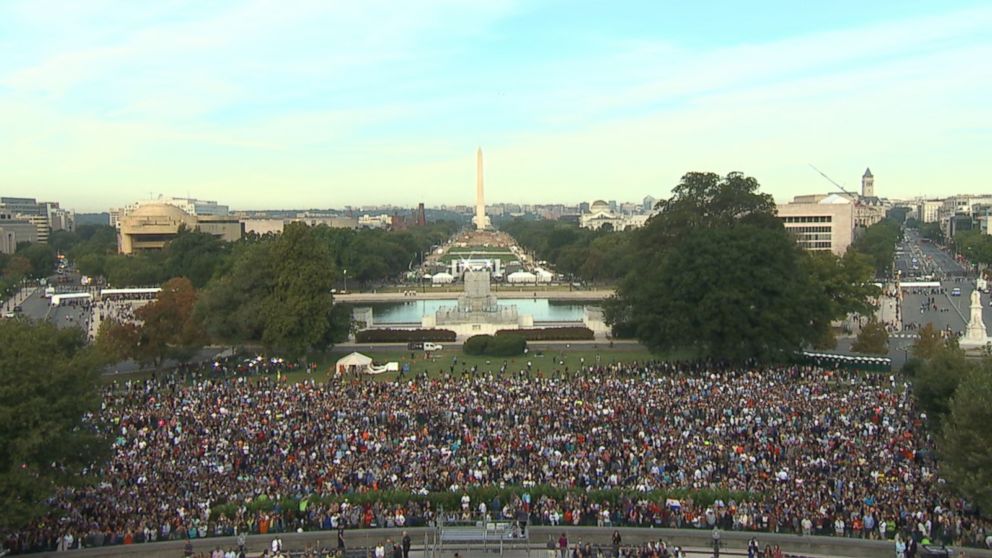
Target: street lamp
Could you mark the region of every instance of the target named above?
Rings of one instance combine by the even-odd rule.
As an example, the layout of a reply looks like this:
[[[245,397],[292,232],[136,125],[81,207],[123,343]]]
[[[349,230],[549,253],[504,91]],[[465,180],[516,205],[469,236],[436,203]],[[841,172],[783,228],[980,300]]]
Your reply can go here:
[[[344,278],[344,290],[346,294],[347,292],[347,273],[348,273],[347,269],[345,269],[343,270]]]

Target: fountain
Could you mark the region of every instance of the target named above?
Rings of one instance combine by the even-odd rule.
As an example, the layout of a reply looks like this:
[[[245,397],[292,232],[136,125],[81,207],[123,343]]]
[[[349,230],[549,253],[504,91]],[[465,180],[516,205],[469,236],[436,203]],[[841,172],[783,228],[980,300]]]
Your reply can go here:
[[[491,293],[489,272],[484,269],[467,269],[463,275],[464,291],[457,301],[457,306],[439,308],[433,316],[427,315],[422,318],[422,328],[441,328],[454,330],[458,335],[493,334],[500,329],[516,329],[522,327],[533,327],[533,317],[529,315],[519,315],[516,306],[499,306],[495,295]]]

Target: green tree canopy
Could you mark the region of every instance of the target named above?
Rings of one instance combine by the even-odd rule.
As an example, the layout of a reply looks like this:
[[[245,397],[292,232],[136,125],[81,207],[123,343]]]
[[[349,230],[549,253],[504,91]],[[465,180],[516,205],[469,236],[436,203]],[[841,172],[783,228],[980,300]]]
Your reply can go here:
[[[654,269],[637,266],[634,274],[625,279],[615,300],[608,305],[607,312],[613,323],[628,322],[634,326],[637,338],[654,351],[693,349],[701,356],[740,361],[750,358],[775,359],[815,339],[817,330],[802,303],[809,285],[801,271],[799,249],[784,231],[742,224],[737,226],[696,230],[686,235],[667,256],[662,265]]]
[[[884,355],[888,353],[888,349],[889,335],[884,324],[873,318],[861,329],[852,346],[852,350],[857,353],[879,355]]]
[[[941,472],[951,485],[967,498],[977,504],[982,511],[992,510],[992,428],[988,428],[992,421],[992,371],[986,366],[963,376],[955,391],[943,426],[940,444]]]
[[[27,259],[30,264],[30,268],[28,272],[28,276],[34,278],[42,278],[47,277],[53,273],[56,261],[56,254],[54,249],[49,245],[37,243],[23,243],[18,245],[16,254]]]
[[[300,223],[291,223],[281,235],[241,245],[234,253],[230,264],[209,284],[197,306],[197,313],[212,338],[232,344],[257,343],[292,358],[303,356],[313,349],[322,347],[336,329],[332,322],[332,287],[336,271],[327,242],[322,242],[319,230]]]
[[[973,370],[973,366],[966,358],[964,352],[955,347],[949,347],[945,345],[933,352],[929,358],[925,360],[916,375],[914,383],[914,391],[916,399],[919,405],[936,424],[940,424],[950,410],[951,400],[964,378]]]
[[[918,330],[918,337],[912,346],[912,353],[915,358],[926,360],[931,358],[942,349],[947,347],[947,343],[939,331],[935,328],[930,321]]]
[[[304,224],[295,223],[288,226],[275,241],[272,254],[278,263],[274,268],[273,289],[267,298],[264,308],[267,318],[262,337],[263,345],[294,358],[305,355],[325,338],[331,326],[331,314],[333,302],[331,291],[334,279],[334,268],[327,244],[322,243],[312,229]]]
[[[942,230],[939,223],[933,222],[927,222],[929,223],[924,223],[919,227],[920,235],[921,237],[934,242],[943,242],[944,238]]]
[[[954,238],[955,249],[972,263],[984,266],[992,265],[992,237],[977,230],[960,231]]]
[[[213,235],[198,231],[192,231],[182,228],[176,238],[169,242],[164,255],[165,275],[170,278],[184,277],[188,279],[194,288],[201,288],[205,286],[225,260],[230,249],[230,244]]]
[[[49,324],[38,324],[25,320],[1,320],[0,325],[0,404],[0,510],[0,529],[20,527],[45,512],[46,502],[59,487],[76,485],[87,480],[83,475],[84,470],[105,457],[107,446],[96,432],[95,426],[86,422],[83,417],[99,410],[99,375],[95,355],[84,348],[85,340],[81,331],[75,328],[60,330]]]
[[[902,237],[901,227],[892,220],[882,220],[861,232],[849,249],[865,255],[870,259],[877,275],[887,275],[891,269],[895,252],[896,244]]]
[[[657,204],[661,211],[633,236],[628,257],[629,272],[619,286],[616,297],[606,304],[607,320],[618,329],[634,332],[637,338],[653,350],[694,349],[698,356],[740,361],[755,358],[765,360],[779,359],[804,346],[825,344],[830,334],[830,322],[850,312],[871,309],[868,298],[879,291],[870,283],[871,269],[864,258],[805,254],[775,215],[776,207],[771,197],[758,191],[758,181],[735,172],[723,177],[710,173],[688,173],[673,192],[673,197]]]
[[[197,293],[190,280],[184,277],[176,277],[164,283],[156,300],[139,308],[134,314],[142,321],[135,351],[140,360],[159,363],[166,358],[175,358],[179,360],[187,360],[202,346],[205,337],[200,323],[194,315]]]

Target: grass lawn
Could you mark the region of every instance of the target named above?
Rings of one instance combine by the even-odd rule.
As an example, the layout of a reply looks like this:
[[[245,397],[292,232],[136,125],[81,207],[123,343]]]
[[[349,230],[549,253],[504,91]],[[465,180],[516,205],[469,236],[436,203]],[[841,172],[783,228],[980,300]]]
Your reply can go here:
[[[585,344],[569,348],[562,345],[559,350],[532,350],[526,355],[514,357],[495,357],[466,355],[458,348],[444,350],[433,353],[429,359],[423,351],[377,350],[358,350],[380,364],[387,362],[399,362],[401,370],[408,365],[410,372],[419,374],[426,371],[431,377],[441,377],[450,372],[453,365],[456,376],[469,371],[476,365],[480,372],[498,372],[505,360],[508,372],[517,372],[526,368],[529,361],[533,373],[550,374],[556,370],[560,373],[574,373],[577,368],[596,364],[607,365],[615,363],[663,359],[668,358],[654,355],[646,351],[609,348],[605,342],[597,347]],[[352,351],[336,350],[315,359],[317,369],[311,373],[300,369],[282,374],[290,384],[310,379],[323,382],[333,370],[336,361]],[[102,376],[103,382],[149,379],[152,375],[151,370],[124,374]],[[385,373],[370,377],[377,381],[395,381],[400,373]],[[158,374],[169,373],[167,369]]]
[[[596,349],[586,344],[576,348],[566,348],[562,346],[560,351],[531,351],[526,355],[514,357],[495,357],[466,355],[459,349],[452,350],[446,349],[433,353],[429,359],[423,351],[372,350],[359,352],[372,358],[376,363],[399,362],[401,369],[408,364],[411,372],[420,374],[426,371],[430,376],[439,377],[450,372],[453,365],[456,374],[469,371],[474,365],[482,372],[498,372],[505,360],[508,372],[515,372],[526,368],[529,361],[532,371],[547,374],[555,370],[573,372],[582,365],[589,366],[598,363],[605,365],[621,362],[643,361],[661,358],[646,351],[635,351],[620,349],[610,349],[605,343]],[[343,351],[329,354],[318,361],[316,374],[309,374],[305,371],[296,371],[286,374],[289,382],[295,382],[310,378],[321,380],[327,377],[337,360],[347,353]],[[397,379],[398,373],[385,373],[373,377],[379,381],[391,381]]]

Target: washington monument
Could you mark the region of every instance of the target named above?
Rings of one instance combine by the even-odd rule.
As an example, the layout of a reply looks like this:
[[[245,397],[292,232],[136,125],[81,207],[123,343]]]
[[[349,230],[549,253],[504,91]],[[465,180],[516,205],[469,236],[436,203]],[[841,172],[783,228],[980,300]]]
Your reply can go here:
[[[476,198],[476,210],[473,218],[473,222],[476,226],[476,230],[486,230],[491,229],[491,224],[489,219],[485,213],[484,188],[483,167],[483,157],[481,147],[477,149],[477,175]]]

